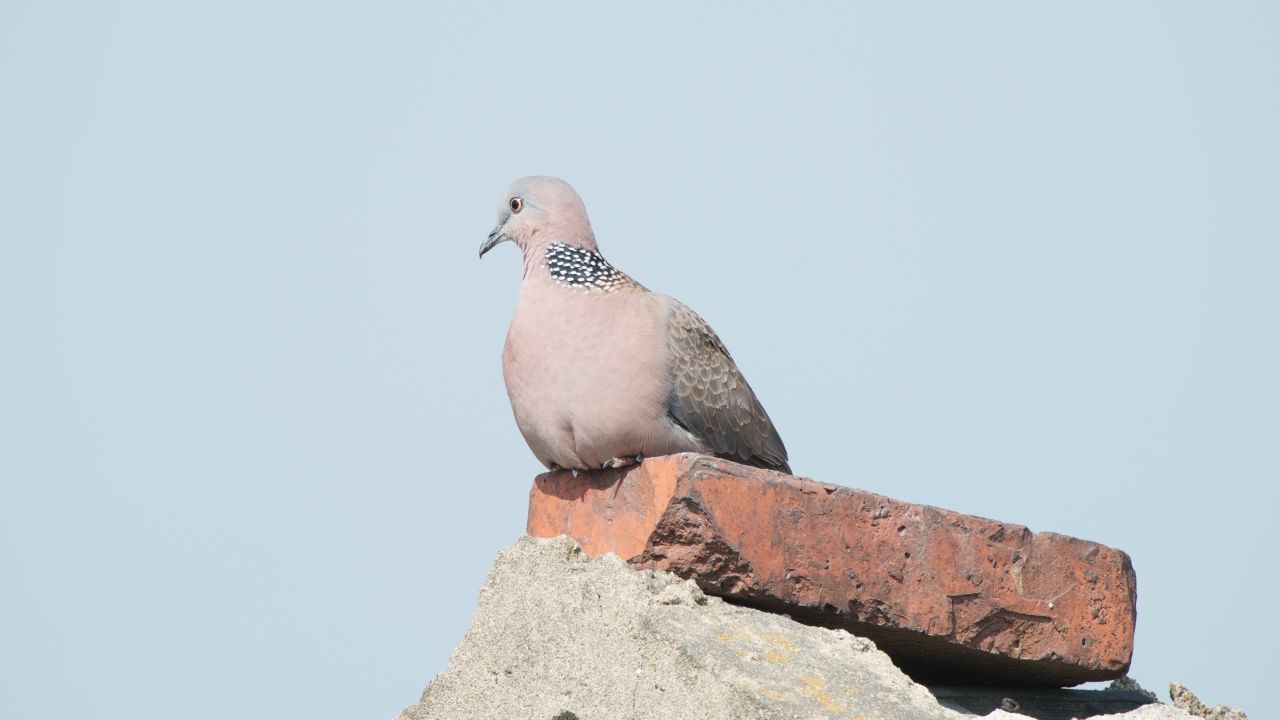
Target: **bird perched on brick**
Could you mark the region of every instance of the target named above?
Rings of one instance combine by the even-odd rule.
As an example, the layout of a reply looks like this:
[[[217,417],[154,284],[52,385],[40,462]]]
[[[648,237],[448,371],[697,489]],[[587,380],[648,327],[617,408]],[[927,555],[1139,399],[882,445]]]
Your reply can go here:
[[[514,181],[503,191],[498,208],[498,223],[480,248],[480,257],[501,242],[512,241],[522,250],[524,274],[502,355],[504,378],[517,425],[536,458],[550,469],[590,470],[625,466],[646,457],[690,451],[715,455],[754,466],[790,472],[786,449],[775,427],[718,337],[702,318],[674,298],[650,291],[609,263],[601,254],[581,199],[571,186],[558,178],[534,176]]]

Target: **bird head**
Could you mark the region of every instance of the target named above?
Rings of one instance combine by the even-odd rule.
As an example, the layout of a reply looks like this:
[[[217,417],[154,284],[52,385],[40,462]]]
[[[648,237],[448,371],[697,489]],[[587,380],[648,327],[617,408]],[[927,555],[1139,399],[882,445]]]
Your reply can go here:
[[[542,176],[532,176],[519,179],[507,186],[499,200],[496,225],[480,248],[481,257],[499,243],[509,240],[518,245],[527,259],[534,252],[552,242],[560,242],[596,252],[598,248],[582,200],[569,184],[557,178]]]

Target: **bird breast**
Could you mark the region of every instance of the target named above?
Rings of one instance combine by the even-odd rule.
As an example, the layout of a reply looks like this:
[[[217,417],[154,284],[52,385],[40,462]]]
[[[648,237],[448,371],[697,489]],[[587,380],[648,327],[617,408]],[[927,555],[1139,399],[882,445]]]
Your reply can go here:
[[[532,451],[544,464],[570,468],[599,467],[610,458],[641,454],[656,454],[670,445],[669,424],[665,421],[670,372],[663,339],[667,312],[662,297],[638,288],[615,292],[569,288],[555,283],[530,281],[523,283],[503,352],[504,377],[517,423]]]

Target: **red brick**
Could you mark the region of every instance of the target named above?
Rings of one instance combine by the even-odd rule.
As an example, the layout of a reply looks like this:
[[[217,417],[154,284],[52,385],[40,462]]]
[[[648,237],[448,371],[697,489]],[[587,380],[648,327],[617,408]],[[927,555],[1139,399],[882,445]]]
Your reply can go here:
[[[1130,667],[1136,614],[1136,578],[1127,554],[1100,544],[954,512],[697,455],[687,454],[648,459],[632,468],[574,475],[566,471],[537,476],[530,497],[528,534],[539,537],[569,534],[592,556],[613,552],[636,567],[652,567],[694,579],[705,592],[817,625],[842,628],[871,639],[917,680],[939,683],[983,682],[1007,684],[1065,685],[1122,677]]]

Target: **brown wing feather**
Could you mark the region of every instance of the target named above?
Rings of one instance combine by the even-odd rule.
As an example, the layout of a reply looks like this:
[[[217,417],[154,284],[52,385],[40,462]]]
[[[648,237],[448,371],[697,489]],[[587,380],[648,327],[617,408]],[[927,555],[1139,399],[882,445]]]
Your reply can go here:
[[[668,341],[672,358],[673,382],[667,408],[674,421],[709,444],[718,455],[740,462],[790,473],[785,446],[764,409],[718,337],[702,318],[678,301],[671,300],[671,313],[668,320]]]

